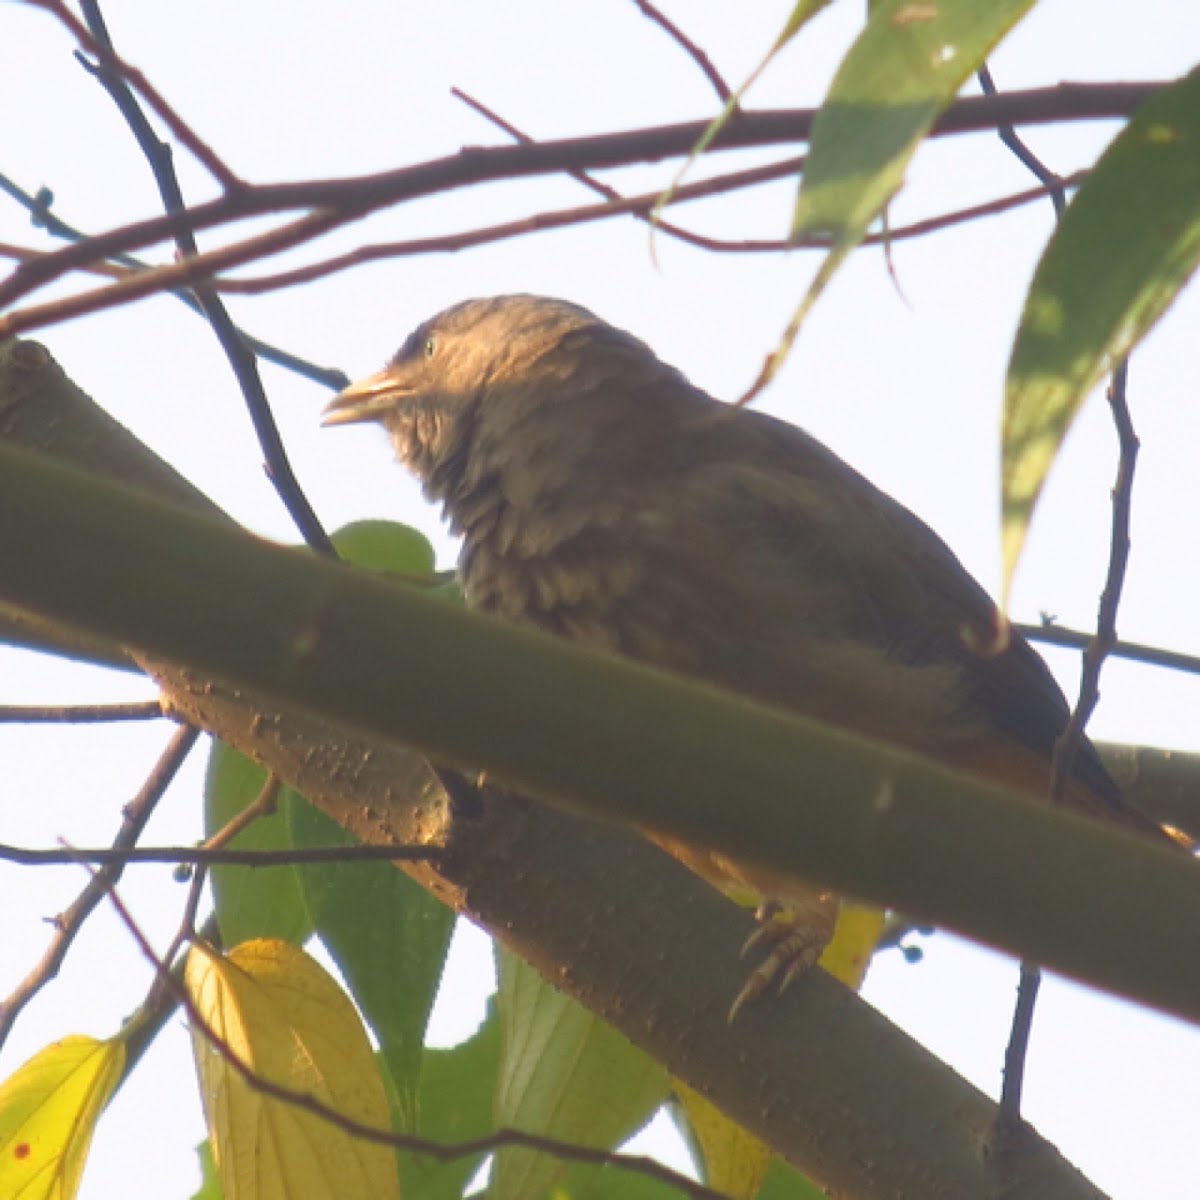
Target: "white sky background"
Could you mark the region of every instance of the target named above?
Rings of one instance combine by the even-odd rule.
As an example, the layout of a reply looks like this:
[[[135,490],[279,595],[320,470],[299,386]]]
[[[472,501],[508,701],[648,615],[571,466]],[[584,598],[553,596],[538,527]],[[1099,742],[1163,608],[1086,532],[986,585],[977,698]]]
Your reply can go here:
[[[202,5],[109,3],[105,10],[120,52],[143,70],[236,170],[254,182],[341,175],[393,167],[505,140],[448,94],[459,85],[538,138],[562,137],[710,116],[716,101],[697,69],[626,0],[564,5],[553,0],[362,3],[341,11],[306,0],[210,1]],[[988,587],[997,585],[997,425],[1003,372],[1023,293],[1053,218],[1048,203],[894,249],[900,296],[877,250],[856,255],[816,310],[788,367],[761,405],[807,427],[933,524]],[[377,368],[421,318],[468,295],[527,290],[568,296],[640,335],[705,389],[732,398],[750,382],[815,268],[817,257],[712,256],[659,237],[655,267],[644,226],[627,218],[461,253],[387,262],[280,294],[232,301],[234,316],[252,333],[354,376]],[[1122,1200],[1200,1195],[1200,1167],[1192,1151],[1200,1103],[1200,1039],[1194,1030],[1056,981],[1045,989],[1034,1034],[1025,1113],[1095,1182]],[[83,388],[246,525],[273,538],[296,539],[266,480],[237,389],[211,332],[175,300],[160,298],[38,334]],[[94,231],[159,211],[147,168],[108,98],[73,60],[70,37],[47,16],[11,3],[0,10],[0,169],[30,191],[49,185],[61,217]],[[1122,635],[1200,654],[1195,608],[1200,572],[1196,337],[1200,300],[1194,290],[1166,318],[1133,360],[1129,398],[1143,446],[1134,505],[1134,551],[1120,623]],[[104,845],[168,734],[159,727],[60,731],[0,726],[0,841]],[[1137,8],[1092,0],[1047,0],[991,61],[1001,89],[1061,82],[1174,77],[1200,59],[1200,13],[1191,0],[1144,0]],[[1014,616],[1090,626],[1107,552],[1114,441],[1104,404],[1092,402],[1050,484],[1014,594]],[[1016,971],[1008,961],[938,935],[918,969],[887,955],[873,970],[865,995],[980,1086],[995,1095]],[[177,1021],[101,1123],[82,1196],[187,1197],[198,1179],[191,1147],[203,1137],[186,1039]],[[328,528],[362,516],[391,516],[436,532],[437,524],[374,430],[318,430],[321,389],[267,365],[263,374],[299,478]],[[61,976],[22,1017],[0,1060],[4,1077],[40,1046],[71,1031],[109,1036],[145,993],[149,970],[106,912],[90,923]],[[993,136],[947,139],[921,151],[891,224],[1030,186],[1030,178]],[[1113,662],[1092,730],[1098,737],[1198,749],[1196,680]],[[386,214],[329,242],[338,246],[465,228],[528,212],[590,202],[573,181],[544,179],[459,193]],[[83,886],[79,871],[0,867],[0,995],[6,994],[42,952],[49,918]],[[862,5],[842,3],[798,40],[749,98],[752,108],[815,105],[862,17]],[[782,25],[791,1],[741,5],[695,1],[663,5],[736,83]],[[0,650],[0,701],[34,703],[142,697],[150,691],[135,680]],[[788,183],[675,211],[672,219],[733,237],[781,236],[795,188]],[[156,938],[173,933],[182,893],[166,868],[131,869],[122,891]],[[1030,130],[1026,139],[1061,173],[1086,163],[1117,128],[1111,124]],[[189,842],[198,835],[199,755],[154,819],[145,843]],[[0,241],[39,244],[26,216],[0,197]],[[626,191],[646,189],[671,177],[672,165],[607,176]],[[213,194],[209,181],[180,153],[185,192],[193,202]],[[779,150],[719,157],[719,169],[778,156]],[[486,977],[486,958],[466,959],[461,978]],[[1072,694],[1074,656],[1053,656]]]

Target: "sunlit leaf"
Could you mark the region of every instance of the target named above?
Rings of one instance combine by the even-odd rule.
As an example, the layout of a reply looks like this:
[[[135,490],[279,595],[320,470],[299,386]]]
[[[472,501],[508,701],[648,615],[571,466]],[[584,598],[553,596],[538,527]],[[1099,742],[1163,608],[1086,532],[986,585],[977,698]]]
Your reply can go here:
[[[377,1129],[389,1128],[388,1102],[376,1063],[357,1013],[341,988],[305,953],[287,942],[263,939],[238,946],[225,958],[200,945],[192,950],[186,963],[185,986],[203,1021],[256,1076],[312,1098],[352,1121]],[[213,1156],[227,1200],[387,1200],[400,1194],[393,1149],[355,1137],[323,1117],[255,1089],[198,1027],[191,1030]]]
[[[733,1200],[752,1200],[757,1196],[773,1156],[772,1148],[730,1119],[702,1095],[676,1079],[673,1088],[683,1109],[705,1165],[705,1183]]]
[[[216,915],[223,940],[228,946],[260,937],[274,937],[300,944],[311,934],[311,924],[294,867],[287,865],[261,867],[218,865],[210,870]],[[210,835],[222,828],[257,799],[268,777],[265,769],[214,738],[205,778],[205,831]],[[292,848],[283,810],[287,800],[282,791],[275,812],[255,819],[228,844],[233,848],[249,850],[279,850]]]
[[[81,1035],[70,1035],[40,1051],[0,1085],[0,1196],[8,1200],[70,1200],[76,1193],[96,1122],[121,1076],[126,1054],[121,1040],[100,1041]]]
[[[849,902],[842,902],[833,938],[820,957],[819,965],[845,985],[855,990],[860,989],[884,926],[886,917],[884,911]]]
[[[1008,371],[1004,423],[1002,477],[1004,579],[1008,587],[1036,501],[1062,441],[1087,393],[1149,331],[1200,263],[1200,72],[1199,68],[1149,99],[1104,153],[1066,211],[1043,254],[1027,298]]]
[[[900,185],[913,151],[968,78],[1035,0],[886,0],[873,9],[868,22],[843,61],[814,122],[810,151],[794,215],[793,234],[797,239],[815,233],[829,236],[838,246],[857,243]]]
[[[513,1127],[592,1147],[613,1148],[643,1126],[669,1092],[666,1071],[599,1018],[547,983],[531,968],[501,948],[499,952],[499,1008],[502,1032],[502,1054],[495,1098],[494,1121],[497,1127]],[[515,1200],[546,1195],[566,1167],[560,1159],[512,1148],[497,1153],[490,1195],[495,1200]]]
[[[869,227],[901,185],[911,157],[936,120],[988,54],[1035,2],[1028,0],[885,0],[872,7],[867,24],[842,62],[813,125],[810,148],[793,218],[792,239],[827,239],[833,244],[773,354],[749,394],[762,389],[783,363],[809,311],[849,253],[861,242]]]

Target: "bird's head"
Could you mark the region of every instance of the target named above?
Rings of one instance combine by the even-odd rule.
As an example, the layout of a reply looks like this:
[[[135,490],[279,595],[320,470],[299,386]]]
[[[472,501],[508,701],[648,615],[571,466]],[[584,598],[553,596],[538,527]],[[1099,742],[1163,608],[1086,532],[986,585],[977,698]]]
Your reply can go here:
[[[657,362],[644,345],[570,302],[531,295],[509,295],[462,302],[417,326],[383,370],[348,387],[325,408],[323,425],[345,425],[376,420],[389,432],[398,457],[435,492],[440,491],[435,477],[450,458],[473,452],[481,416],[494,434],[512,428],[542,404],[594,389],[638,360]]]

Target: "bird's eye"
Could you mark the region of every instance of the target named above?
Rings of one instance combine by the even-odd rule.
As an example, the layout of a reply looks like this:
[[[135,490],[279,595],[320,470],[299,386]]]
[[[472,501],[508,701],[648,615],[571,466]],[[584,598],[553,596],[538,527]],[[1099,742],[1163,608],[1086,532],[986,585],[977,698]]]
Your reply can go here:
[[[436,351],[436,340],[431,337],[426,340],[424,344],[424,354],[427,359],[433,357]]]

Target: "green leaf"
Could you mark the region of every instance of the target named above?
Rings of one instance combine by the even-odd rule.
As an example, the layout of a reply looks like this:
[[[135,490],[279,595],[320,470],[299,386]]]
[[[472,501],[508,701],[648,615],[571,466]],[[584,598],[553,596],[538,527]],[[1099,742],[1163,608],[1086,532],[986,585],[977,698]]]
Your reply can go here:
[[[813,125],[811,147],[794,215],[793,236],[797,238],[817,233],[829,235],[838,246],[856,244],[901,184],[908,163],[922,138],[990,51],[1033,4],[1034,0],[889,0],[877,6],[842,63]]]
[[[198,1190],[192,1195],[191,1200],[224,1200],[212,1155],[210,1140],[206,1139],[196,1147],[201,1173],[201,1184]]]
[[[1110,145],[1073,200],[1043,253],[1027,298],[1008,370],[1003,439],[1002,485],[1004,574],[1007,587],[1044,479],[1079,408],[1089,391],[1151,328],[1196,269],[1200,256],[1200,67],[1149,99]]]
[[[627,1168],[611,1165],[600,1168],[588,1168],[576,1165],[570,1168],[564,1182],[555,1188],[552,1200],[680,1200],[682,1193],[679,1187]]]
[[[459,1142],[484,1136],[492,1131],[493,1098],[500,1057],[500,1024],[494,1000],[489,1003],[485,1019],[473,1037],[449,1049],[426,1049],[421,1077],[420,1106],[420,1134],[426,1138],[443,1142]],[[483,1155],[457,1158],[440,1163],[429,1157],[399,1153],[403,1195],[406,1200],[460,1200],[464,1188],[479,1167]]]
[[[669,1093],[666,1071],[595,1015],[549,985],[534,970],[498,946],[499,985],[498,1000],[503,1040],[494,1111],[496,1127],[513,1127],[588,1146],[612,1149],[642,1127]],[[496,1155],[490,1196],[498,1200],[546,1195],[567,1169],[561,1160],[519,1149],[505,1149]]]
[[[274,937],[300,945],[313,932],[294,866],[253,867],[224,865],[212,867],[211,876],[215,910],[224,944],[230,946],[259,937]],[[205,782],[205,834],[215,833],[257,799],[267,779],[266,770],[217,740],[213,740]],[[275,814],[256,819],[229,843],[232,848],[255,850],[280,850],[292,848],[283,810],[287,797],[281,792]]]
[[[297,873],[314,927],[344,975],[358,1005],[376,1033],[394,1091],[397,1128],[408,1133],[417,1130],[417,1105],[425,1030],[443,968],[455,919],[454,914],[393,865],[383,862],[302,864]],[[355,845],[355,839],[299,796],[292,797],[287,806],[290,839],[296,846]]]
[[[331,539],[340,556],[355,565],[379,571],[428,577],[435,571],[435,553],[431,543],[419,530],[399,523],[375,519],[351,523],[331,535]]]
[[[82,1035],[70,1035],[38,1052],[0,1085],[0,1195],[9,1200],[70,1200],[75,1196],[96,1123],[123,1073],[126,1047],[119,1039],[101,1041]]]
[[[900,186],[913,152],[968,78],[1035,0],[885,0],[871,9],[867,24],[844,59],[813,125],[811,144],[796,205],[791,236],[797,241],[813,237],[829,238],[834,243],[750,395],[766,385],[785,360],[805,318],[834,274]]]
[[[777,1157],[772,1163],[756,1200],[825,1200],[827,1193]]]

